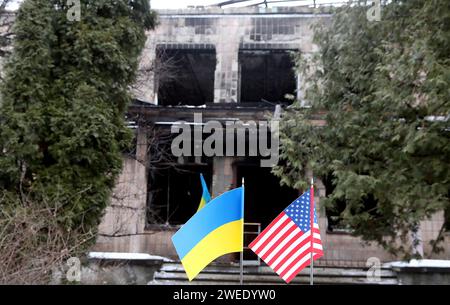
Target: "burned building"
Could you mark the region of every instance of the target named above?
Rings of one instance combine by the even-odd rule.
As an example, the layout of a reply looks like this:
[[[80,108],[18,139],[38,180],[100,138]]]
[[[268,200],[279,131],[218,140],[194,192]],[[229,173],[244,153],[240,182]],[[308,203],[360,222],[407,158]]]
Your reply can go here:
[[[199,141],[192,136],[192,156],[173,156],[171,148],[175,135],[171,132],[172,127],[183,122],[195,132],[196,126],[206,127],[203,122],[214,121],[226,126],[228,122],[256,122],[276,120],[278,111],[287,107],[295,97],[307,106],[302,94],[305,77],[297,73],[292,56],[296,53],[312,54],[316,50],[312,40],[313,33],[310,26],[316,22],[325,22],[330,16],[326,9],[313,9],[297,7],[275,8],[203,8],[159,11],[159,25],[154,32],[150,32],[142,61],[143,73],[135,89],[136,102],[129,109],[128,120],[136,132],[136,147],[124,160],[124,168],[116,187],[112,201],[103,220],[95,251],[146,253],[177,259],[171,240],[172,235],[196,212],[201,196],[200,174],[204,175],[213,197],[240,185],[241,179],[245,176],[246,190],[245,206],[246,245],[303,191],[280,186],[280,180],[272,174],[270,167],[260,166],[268,156],[250,151],[248,140],[244,141],[244,154],[238,154],[236,147],[220,156],[215,155],[195,154],[195,150],[210,134],[202,133]],[[377,257],[383,262],[397,259],[376,245],[363,245],[361,240],[339,225],[331,211],[327,211],[320,205],[320,198],[326,195],[326,181],[318,181],[315,201],[319,208],[318,214],[325,254],[317,263],[323,266],[342,266],[365,267],[369,257]],[[436,237],[444,219],[443,214],[436,214],[432,219],[422,222],[421,229],[424,252],[430,254],[431,247],[428,242]],[[255,261],[257,257],[246,251],[245,260]],[[450,253],[449,243],[445,243],[446,251],[435,259]],[[195,123],[195,114],[201,114],[202,122]],[[222,259],[231,262],[237,258],[231,255]],[[318,117],[312,124],[324,124]]]

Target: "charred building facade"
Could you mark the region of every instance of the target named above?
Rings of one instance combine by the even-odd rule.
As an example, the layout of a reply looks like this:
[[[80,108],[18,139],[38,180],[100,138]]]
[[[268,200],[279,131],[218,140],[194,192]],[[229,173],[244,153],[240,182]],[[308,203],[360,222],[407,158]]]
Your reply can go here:
[[[136,147],[124,160],[124,169],[117,183],[113,198],[102,223],[95,250],[107,252],[131,252],[146,253],[177,259],[171,240],[172,236],[197,210],[201,195],[200,174],[204,175],[213,197],[238,186],[244,176],[246,184],[245,212],[246,232],[246,245],[303,191],[280,186],[280,180],[272,174],[270,167],[261,166],[261,161],[267,159],[267,155],[251,151],[249,140],[244,140],[244,154],[239,154],[235,147],[222,155],[195,154],[195,150],[209,134],[204,132],[205,122],[214,121],[226,126],[230,122],[258,122],[276,120],[281,110],[297,99],[307,106],[301,91],[307,77],[296,72],[293,55],[315,53],[312,25],[317,22],[326,22],[330,16],[326,9],[315,10],[301,7],[269,8],[252,7],[231,9],[205,8],[159,11],[159,25],[155,31],[150,33],[142,61],[142,74],[135,89],[136,102],[129,108],[128,119],[136,132]],[[318,181],[315,200],[319,208],[318,214],[325,254],[318,264],[329,266],[347,266],[364,267],[369,257],[377,257],[383,262],[397,259],[376,245],[367,245],[340,226],[333,211],[327,211],[320,205],[320,198],[326,195],[326,181]],[[171,147],[176,134],[171,133],[172,127],[182,121],[194,131],[200,124],[203,128],[200,142],[192,136],[192,155],[174,156]],[[444,219],[443,214],[436,214],[433,218],[422,223],[421,230],[424,252],[429,254],[431,247],[428,242],[436,237]],[[247,251],[244,259],[255,262],[257,258]],[[445,253],[433,257],[438,258],[449,254],[449,243],[445,242]],[[222,260],[232,261],[238,258],[231,255]],[[195,114],[202,117],[201,123],[195,122]],[[312,124],[324,124],[318,117]],[[251,139],[249,128],[246,133]]]

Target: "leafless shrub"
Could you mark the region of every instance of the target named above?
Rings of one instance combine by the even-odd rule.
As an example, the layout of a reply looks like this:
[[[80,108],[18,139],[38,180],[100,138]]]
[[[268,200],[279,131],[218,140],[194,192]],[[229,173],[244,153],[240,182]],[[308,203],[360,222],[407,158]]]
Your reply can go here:
[[[5,192],[0,194],[0,284],[50,284],[53,271],[64,269],[67,259],[71,257],[82,257],[85,249],[93,240],[94,236],[93,232],[82,233],[64,228],[59,220],[58,203],[49,201],[39,202],[33,202],[27,198],[16,199]]]

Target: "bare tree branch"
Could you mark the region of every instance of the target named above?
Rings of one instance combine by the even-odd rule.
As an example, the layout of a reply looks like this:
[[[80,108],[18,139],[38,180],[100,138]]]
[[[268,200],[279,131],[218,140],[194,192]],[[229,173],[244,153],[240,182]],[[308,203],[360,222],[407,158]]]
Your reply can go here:
[[[180,63],[173,57],[168,56],[164,50],[157,50],[156,53],[152,53],[152,49],[145,47],[140,60],[140,66],[138,70],[137,79],[132,88],[137,95],[144,94],[149,88],[149,86],[153,86],[152,90],[158,92],[159,88],[165,83],[177,80],[177,72],[179,69]]]

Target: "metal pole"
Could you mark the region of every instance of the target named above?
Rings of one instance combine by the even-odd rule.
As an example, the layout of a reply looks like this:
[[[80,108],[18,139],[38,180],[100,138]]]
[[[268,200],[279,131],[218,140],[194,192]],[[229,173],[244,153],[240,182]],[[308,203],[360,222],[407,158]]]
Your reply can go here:
[[[314,281],[313,278],[314,266],[314,262],[313,258],[314,254],[313,241],[313,236],[314,216],[314,180],[313,177],[311,181],[310,202],[310,230],[311,234],[310,239],[311,237],[311,241],[310,247],[311,247],[310,276],[310,285],[313,285]]]
[[[243,286],[243,251],[241,251],[240,256],[240,285]]]
[[[241,213],[242,217],[242,241],[242,250],[240,253],[240,285],[243,286],[243,264],[244,238],[244,199],[245,181],[243,177],[242,179],[242,203],[241,205],[242,209]]]
[[[167,180],[167,195],[166,218],[166,225],[169,225],[170,211],[170,171],[168,171]]]

